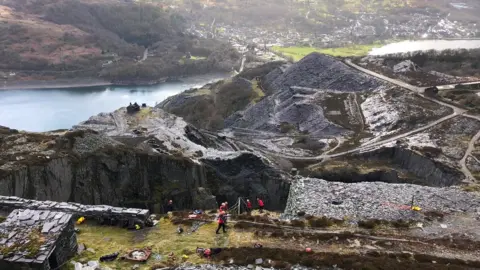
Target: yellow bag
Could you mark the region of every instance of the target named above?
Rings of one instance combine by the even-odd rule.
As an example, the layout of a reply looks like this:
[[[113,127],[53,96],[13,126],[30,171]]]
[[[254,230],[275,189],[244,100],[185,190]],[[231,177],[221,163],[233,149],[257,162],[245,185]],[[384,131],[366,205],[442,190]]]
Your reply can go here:
[[[136,230],[137,230],[141,229],[140,225],[136,224],[135,225]]]
[[[84,217],[80,217],[77,221],[77,224],[82,224],[85,220],[85,218]]]
[[[420,207],[416,206],[412,206],[411,210],[412,209],[414,211],[419,211],[422,209]]]

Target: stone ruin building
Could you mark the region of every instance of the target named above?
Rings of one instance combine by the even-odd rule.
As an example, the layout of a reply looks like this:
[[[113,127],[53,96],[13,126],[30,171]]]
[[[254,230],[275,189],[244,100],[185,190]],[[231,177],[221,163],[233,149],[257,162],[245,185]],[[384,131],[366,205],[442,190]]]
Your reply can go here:
[[[73,215],[68,213],[42,210],[17,209],[10,213],[4,222],[0,224],[0,269],[17,270],[31,269],[38,270],[51,270],[59,268],[66,263],[77,252],[77,242],[74,225]]]
[[[77,218],[84,217],[88,220],[96,221],[103,225],[122,225],[131,227],[137,224],[145,225],[150,215],[149,210],[145,209],[125,208],[102,205],[85,205],[74,203],[47,201],[39,201],[10,196],[0,196],[0,216],[4,213],[10,213],[4,222],[0,222],[0,270],[24,270],[28,269],[41,270],[48,270],[59,269],[77,253],[77,242],[74,223]]]
[[[10,213],[6,219],[0,223],[0,270],[22,270],[26,269],[43,270],[59,269],[77,253],[77,238],[75,232],[75,220],[84,216],[87,220],[96,221],[103,225],[121,225],[131,227],[137,224],[144,226],[150,215],[150,210],[144,209],[114,207],[106,205],[86,205],[75,203],[30,200],[17,197],[0,196],[0,217],[5,213]]]

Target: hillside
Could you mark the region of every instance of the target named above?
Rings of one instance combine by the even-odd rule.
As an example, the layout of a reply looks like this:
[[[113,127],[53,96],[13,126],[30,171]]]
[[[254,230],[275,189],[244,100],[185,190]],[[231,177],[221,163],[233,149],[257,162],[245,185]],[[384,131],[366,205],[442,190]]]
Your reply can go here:
[[[214,35],[219,38],[229,39],[237,37],[247,43],[253,42],[262,46],[265,44],[290,47],[302,47],[329,48],[348,47],[352,45],[365,44],[371,46],[380,41],[427,38],[462,38],[474,37],[479,34],[478,27],[479,20],[477,15],[480,8],[478,1],[473,0],[463,1],[459,4],[448,0],[427,1],[423,0],[373,0],[369,1],[347,0],[316,0],[302,1],[298,0],[280,1],[271,0],[259,1],[228,0],[220,1],[208,1],[200,0],[184,1],[168,0],[167,2],[179,12],[185,15],[190,24],[190,31],[207,36]]]
[[[274,69],[286,64],[283,62],[272,62],[250,69],[248,69],[234,77],[211,84],[206,85],[198,89],[191,89],[180,94],[167,99],[156,106],[183,118],[188,122],[200,128],[211,130],[219,130],[225,127],[225,119],[234,113],[242,110],[251,104],[255,104],[261,101],[265,95],[258,79],[264,76]]]
[[[257,72],[253,81],[249,71],[238,75],[234,80],[221,82],[198,89],[192,89],[164,101],[159,107],[183,117],[198,128],[216,130],[221,129],[226,136],[233,139],[240,145],[248,145],[271,157],[282,169],[297,168],[302,174],[324,179],[350,182],[367,181],[406,182],[437,186],[447,186],[460,183],[467,172],[464,157],[470,141],[476,134],[480,125],[479,117],[457,115],[464,110],[421,95],[412,90],[404,89],[401,83],[389,82],[359,71],[345,61],[317,53],[312,53],[295,64],[275,66],[263,65],[264,73]],[[255,88],[261,89],[263,97],[255,99]],[[220,110],[220,104],[224,105],[230,110]],[[476,173],[476,167],[472,167],[471,173]],[[223,97],[228,97],[236,102],[229,101]],[[469,160],[470,167],[474,160]]]
[[[36,0],[22,1],[1,0],[0,5],[0,42],[2,62],[0,64],[1,76],[8,80],[17,80],[92,77],[100,76],[108,80],[154,82],[170,76],[178,76],[206,72],[206,67],[212,70],[223,70],[228,66],[227,70],[231,70],[232,60],[227,64],[221,63],[224,59],[207,59],[211,54],[227,45],[198,38],[184,34],[185,26],[183,17],[173,11],[141,3],[125,1],[91,1],[87,0],[75,1]],[[206,60],[180,62],[189,51]],[[144,50],[151,47],[150,51]]]

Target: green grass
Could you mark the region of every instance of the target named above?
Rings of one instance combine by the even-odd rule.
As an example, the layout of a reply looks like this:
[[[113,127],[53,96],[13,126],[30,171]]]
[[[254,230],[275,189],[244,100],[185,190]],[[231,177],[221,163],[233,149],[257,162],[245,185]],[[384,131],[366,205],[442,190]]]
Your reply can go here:
[[[258,82],[255,78],[253,81],[252,79],[252,88],[254,92],[254,95],[252,101],[254,103],[256,103],[262,99],[265,95],[265,94],[262,90],[258,84]]]
[[[185,64],[187,60],[194,61],[204,60],[208,58],[201,56],[191,56],[191,58],[187,59],[186,56],[183,56],[182,58],[178,60],[178,62],[180,65],[184,65]]]
[[[204,60],[208,58],[201,56],[194,56],[192,55],[190,59],[193,60]]]
[[[152,254],[160,254],[163,260],[157,261],[152,256],[145,264],[141,264],[140,269],[145,270],[150,269],[154,265],[163,267],[172,265],[168,260],[168,253],[169,255],[172,251],[177,259],[175,263],[181,263],[183,254],[189,256],[183,260],[196,264],[207,263],[207,260],[195,254],[196,247],[201,247],[205,248],[212,247],[251,247],[255,242],[260,241],[265,244],[269,242],[274,246],[280,244],[280,240],[274,239],[268,240],[257,236],[251,231],[233,229],[233,225],[229,226],[229,232],[226,234],[215,235],[216,223],[207,224],[202,226],[197,232],[191,234],[185,233],[179,236],[176,232],[177,226],[172,224],[169,219],[162,218],[157,226],[147,229],[136,231],[130,231],[118,227],[102,226],[88,223],[76,226],[82,231],[77,236],[78,242],[86,245],[87,248],[94,248],[95,254],[85,250],[81,255],[76,256],[71,260],[76,261],[81,261],[98,260],[100,256],[106,255],[115,252],[119,252],[120,256],[125,254],[131,249],[150,247],[152,248]],[[131,269],[135,263],[118,259],[112,262],[100,263],[104,266],[107,266],[113,269]],[[185,232],[189,229],[189,226],[184,225]],[[73,265],[68,264],[69,269],[73,269]]]
[[[313,52],[317,52],[337,57],[343,57],[362,56],[366,55],[374,48],[380,47],[383,45],[379,43],[364,45],[354,45],[346,47],[338,48],[325,48],[303,47],[283,47],[275,46],[271,48],[275,51],[282,53],[287,56],[292,57],[294,61],[298,61],[307,55]]]

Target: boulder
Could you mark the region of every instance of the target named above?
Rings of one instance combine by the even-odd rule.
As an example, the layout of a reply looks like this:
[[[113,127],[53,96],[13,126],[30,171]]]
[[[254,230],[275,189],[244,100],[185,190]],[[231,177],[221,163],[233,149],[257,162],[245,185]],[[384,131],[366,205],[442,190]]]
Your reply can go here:
[[[409,60],[406,60],[394,65],[393,70],[396,73],[402,73],[416,71],[419,69],[418,65],[416,65],[413,61]]]

